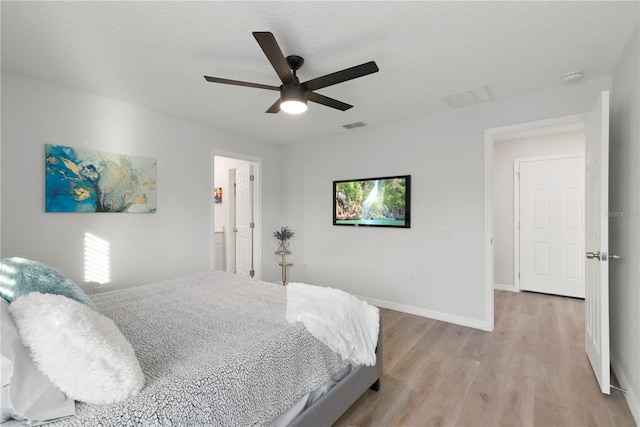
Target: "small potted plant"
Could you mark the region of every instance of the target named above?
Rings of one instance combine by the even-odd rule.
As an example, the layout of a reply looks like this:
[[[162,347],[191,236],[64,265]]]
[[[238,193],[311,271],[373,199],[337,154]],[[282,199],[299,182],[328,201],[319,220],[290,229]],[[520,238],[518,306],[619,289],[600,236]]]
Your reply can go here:
[[[295,234],[287,225],[279,230],[274,232],[273,235],[276,239],[280,241],[278,246],[277,253],[289,253],[289,244],[288,240],[292,238]]]

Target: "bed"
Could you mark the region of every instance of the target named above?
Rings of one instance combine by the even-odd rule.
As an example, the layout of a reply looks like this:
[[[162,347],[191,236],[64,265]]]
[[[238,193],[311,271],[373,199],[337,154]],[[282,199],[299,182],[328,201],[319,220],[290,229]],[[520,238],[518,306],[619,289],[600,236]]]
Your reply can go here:
[[[149,285],[92,295],[91,299],[98,312],[112,319],[134,350],[144,375],[144,385],[138,393],[122,401],[100,405],[76,402],[76,416],[52,422],[51,426],[194,425],[231,426],[331,426],[369,387],[377,391],[382,370],[382,344],[379,331],[374,366],[353,365],[312,336],[300,322],[290,323],[285,319],[287,292],[283,286],[215,271]]]

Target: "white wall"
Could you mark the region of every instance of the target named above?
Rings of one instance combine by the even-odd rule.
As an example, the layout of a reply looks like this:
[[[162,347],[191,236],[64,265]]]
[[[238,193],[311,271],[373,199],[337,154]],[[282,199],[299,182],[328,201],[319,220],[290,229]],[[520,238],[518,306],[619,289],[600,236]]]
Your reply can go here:
[[[502,289],[514,288],[514,160],[522,158],[556,154],[584,152],[584,131],[572,131],[496,141],[494,146],[494,282]]]
[[[640,167],[640,93],[639,82],[640,68],[639,64],[640,36],[637,29],[626,49],[613,77],[610,153],[610,252],[622,255],[622,260],[610,263],[610,288],[611,356],[613,368],[623,388],[628,389],[627,401],[637,424],[640,425]]]
[[[265,230],[275,229],[281,210],[281,171],[280,146],[251,140],[124,103],[2,71],[2,212],[1,253],[3,257],[20,256],[34,259],[53,266],[78,283],[83,282],[83,238],[86,231],[110,242],[111,255],[111,288],[138,285],[212,268],[211,231],[212,226],[211,149],[218,149],[255,156],[263,159],[263,224]],[[157,214],[85,214],[44,212],[44,146],[48,143],[154,158],[158,160]],[[265,262],[262,276],[269,281],[278,278],[277,267]],[[268,246],[270,239],[265,236],[262,241]]]
[[[366,127],[339,133],[330,137],[289,146],[285,149],[286,167],[287,218],[296,235],[292,244],[294,267],[291,271],[291,279],[340,288],[387,307],[485,329],[490,323],[485,309],[484,204],[484,129],[587,112],[600,92],[610,88],[610,78],[599,78],[576,85],[559,87],[525,95],[391,124]],[[400,174],[412,174],[412,225],[410,229],[338,227],[332,225],[332,180]],[[415,272],[416,284],[400,280],[400,271]],[[454,239],[444,240],[439,238],[442,227],[451,229]],[[300,265],[303,258],[308,260],[307,268]]]

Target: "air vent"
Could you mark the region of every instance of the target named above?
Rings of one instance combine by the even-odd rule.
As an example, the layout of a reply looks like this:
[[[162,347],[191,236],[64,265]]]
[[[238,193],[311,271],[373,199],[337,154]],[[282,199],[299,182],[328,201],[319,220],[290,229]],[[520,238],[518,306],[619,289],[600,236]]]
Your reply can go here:
[[[346,124],[342,126],[346,129],[352,129],[366,126],[367,125],[363,122],[354,122],[356,123]]]
[[[479,87],[458,92],[442,97],[451,107],[456,108],[493,100],[495,99],[492,94],[487,84]]]

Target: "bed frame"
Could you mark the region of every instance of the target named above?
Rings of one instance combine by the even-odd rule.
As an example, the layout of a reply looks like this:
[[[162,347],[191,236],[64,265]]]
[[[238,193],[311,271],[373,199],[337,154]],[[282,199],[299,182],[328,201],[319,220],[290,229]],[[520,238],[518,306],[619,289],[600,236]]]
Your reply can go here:
[[[378,344],[376,350],[376,364],[373,366],[360,366],[337,384],[314,404],[308,408],[292,421],[288,427],[307,427],[311,426],[316,427],[329,427],[343,415],[355,401],[359,399],[369,388],[377,392],[380,387],[380,379],[382,375],[383,368],[382,327],[382,319],[380,319],[380,325],[378,339]]]

